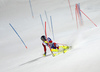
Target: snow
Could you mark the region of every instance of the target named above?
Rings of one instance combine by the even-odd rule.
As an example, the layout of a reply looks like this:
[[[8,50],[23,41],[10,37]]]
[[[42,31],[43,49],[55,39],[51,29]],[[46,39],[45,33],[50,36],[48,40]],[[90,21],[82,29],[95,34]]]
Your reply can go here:
[[[34,16],[34,18],[32,18],[31,10],[30,9],[29,0],[0,0],[0,72],[100,72],[100,51],[100,27],[99,22],[100,24],[99,18],[100,20],[100,1],[98,0],[74,0],[76,1],[70,0],[72,11],[74,18],[75,19],[72,19],[71,14],[69,7],[68,1],[66,0],[31,0],[32,7]],[[45,11],[46,11],[48,16],[49,22],[50,24],[50,16],[52,16],[52,20],[54,29],[55,42],[65,44],[72,45],[73,49],[64,54],[61,54],[55,57],[52,56],[50,52],[49,48],[47,48],[47,55],[49,56],[44,57],[42,56],[43,52],[43,47],[42,47],[40,38],[44,33],[44,32],[40,18],[40,14],[42,15],[43,21],[44,23],[46,20]],[[80,24],[77,30],[75,15],[75,4],[79,2],[81,6],[81,10],[89,16],[94,23],[96,23],[97,27],[82,14],[83,19],[84,23],[81,27]],[[23,40],[28,47],[27,50],[16,34],[10,26],[9,23],[11,23]],[[49,28],[47,24],[47,35],[53,39],[51,31],[49,31]]]

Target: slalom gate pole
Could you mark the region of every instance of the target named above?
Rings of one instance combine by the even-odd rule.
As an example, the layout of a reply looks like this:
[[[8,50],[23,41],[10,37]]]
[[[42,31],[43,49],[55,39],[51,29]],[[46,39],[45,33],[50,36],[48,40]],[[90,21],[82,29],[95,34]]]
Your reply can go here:
[[[73,16],[71,7],[70,2],[70,0],[68,0],[69,5],[72,17],[72,19],[74,19]]]
[[[83,21],[80,9],[80,3],[76,4],[78,5],[78,7],[80,18],[81,25],[83,25]]]
[[[32,7],[31,2],[31,0],[29,0],[30,7],[32,16],[34,18]]]
[[[46,27],[46,20],[45,22],[45,34],[47,40],[47,38]]]
[[[77,27],[78,29],[78,22],[79,20],[79,24],[82,25],[83,25],[83,22],[81,13],[80,8],[80,4],[76,4],[75,7],[76,20]],[[77,19],[78,19],[78,20],[77,21]]]
[[[45,34],[45,30],[42,18],[41,14],[40,13],[40,17],[43,28]]]
[[[49,28],[49,29],[51,32],[50,27],[49,20],[48,19],[47,12],[45,10],[45,14],[47,21]]]
[[[85,14],[81,9],[80,11],[92,22],[97,28],[97,25]]]
[[[45,34],[47,42],[49,43],[47,39],[47,35],[46,28],[46,20],[45,22]],[[49,44],[48,45],[48,46],[53,56],[53,53]]]
[[[75,10],[76,20],[77,29],[78,29],[78,25],[77,16],[77,8],[75,6]]]
[[[14,28],[10,23],[9,24],[15,32],[22,42],[26,48],[27,50],[27,47],[23,40],[22,39]]]
[[[76,9],[79,21],[79,24],[81,24],[81,22],[79,12],[79,8],[77,3],[76,5]]]
[[[52,17],[50,15],[51,26],[53,38],[53,40],[55,40],[54,37],[53,25],[52,22]]]

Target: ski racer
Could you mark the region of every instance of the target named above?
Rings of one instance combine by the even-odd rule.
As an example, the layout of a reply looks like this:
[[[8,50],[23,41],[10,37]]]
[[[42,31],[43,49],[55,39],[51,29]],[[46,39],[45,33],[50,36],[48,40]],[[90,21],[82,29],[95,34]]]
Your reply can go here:
[[[43,34],[41,37],[42,42],[43,40],[42,44],[44,48],[44,52],[43,56],[46,56],[46,46],[50,47],[48,46],[50,46],[51,50],[59,50],[59,45],[51,40],[52,39],[48,37],[46,40],[46,38]]]

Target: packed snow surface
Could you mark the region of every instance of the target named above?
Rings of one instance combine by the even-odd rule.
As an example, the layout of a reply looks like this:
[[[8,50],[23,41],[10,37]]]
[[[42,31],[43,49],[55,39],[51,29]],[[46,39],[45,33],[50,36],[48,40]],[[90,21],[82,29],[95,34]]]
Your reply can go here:
[[[73,18],[72,20],[71,12],[69,6],[68,0],[31,0],[31,4],[33,13],[34,16],[32,18],[32,14],[30,6],[29,0],[0,0],[0,72],[100,72],[100,24],[100,0],[70,0],[71,9],[72,9]],[[43,23],[47,22],[47,36],[52,38],[53,41],[58,43],[65,44],[69,45],[73,47],[72,50],[69,51],[64,54],[63,53],[57,56],[53,57],[48,47],[47,48],[47,55],[48,56],[44,57],[43,56],[44,51],[41,43],[43,42],[40,39],[41,35],[44,35],[44,30],[41,22],[40,15],[41,14],[43,22]],[[78,4],[76,3],[80,3],[80,7],[83,12],[97,25],[97,27],[85,16],[82,14],[83,21],[83,25],[78,24],[78,29],[76,23],[75,8],[75,4]],[[9,23],[13,26],[23,40],[27,46],[27,50],[17,35],[10,26]],[[50,16],[52,17],[52,21],[54,33],[54,39],[53,39],[50,20]],[[46,17],[45,12],[47,13],[48,21],[47,21]]]

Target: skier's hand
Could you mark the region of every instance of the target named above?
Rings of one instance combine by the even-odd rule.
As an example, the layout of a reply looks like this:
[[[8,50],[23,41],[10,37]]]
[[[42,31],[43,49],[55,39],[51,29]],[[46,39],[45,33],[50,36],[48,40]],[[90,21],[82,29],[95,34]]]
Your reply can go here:
[[[47,43],[49,42],[45,41],[43,42]]]

